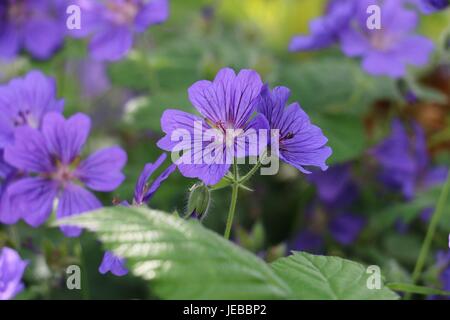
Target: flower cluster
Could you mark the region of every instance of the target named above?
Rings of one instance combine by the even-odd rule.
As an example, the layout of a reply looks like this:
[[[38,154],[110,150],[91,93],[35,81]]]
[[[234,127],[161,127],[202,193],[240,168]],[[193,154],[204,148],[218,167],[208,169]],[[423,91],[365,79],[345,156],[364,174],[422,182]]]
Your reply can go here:
[[[423,130],[417,123],[413,123],[412,128],[412,135],[409,135],[404,125],[397,119],[392,122],[392,130],[391,135],[381,142],[374,148],[370,152],[378,162],[382,168],[380,176],[380,180],[390,189],[401,191],[406,199],[412,199],[419,190],[424,190],[437,185],[443,183],[447,177],[448,169],[443,166],[431,166],[426,143],[425,135]]]
[[[200,179],[207,185],[215,185],[228,173],[234,157],[261,156],[268,142],[262,139],[262,135],[269,136],[273,154],[305,173],[311,173],[304,167],[317,166],[323,170],[327,168],[325,161],[331,154],[331,149],[326,146],[327,139],[319,128],[311,123],[309,118],[297,102],[285,108],[290,93],[288,89],[283,87],[275,88],[272,93],[267,86],[263,86],[260,76],[253,70],[241,70],[237,75],[231,68],[220,69],[213,82],[204,80],[197,82],[189,88],[189,99],[201,115],[199,116],[177,110],[166,110],[161,119],[162,130],[167,134],[157,143],[162,150],[184,153],[176,162],[181,173],[187,177]],[[180,139],[180,130],[187,134],[189,139]],[[206,161],[208,155],[214,161]],[[276,135],[269,134],[275,130]],[[202,139],[206,134],[207,138]]]
[[[326,172],[315,172],[309,178],[310,182],[315,186],[317,195],[315,200],[310,205],[306,217],[306,228],[297,235],[289,245],[289,250],[298,250],[307,251],[315,253],[322,253],[324,245],[323,240],[325,234],[329,233],[336,242],[342,245],[350,245],[356,240],[366,223],[365,218],[359,214],[353,211],[352,206],[358,198],[358,187],[352,176],[350,164],[343,164],[330,167]]]
[[[117,188],[125,178],[121,171],[127,160],[126,154],[120,147],[112,147],[99,150],[82,161],[80,156],[89,134],[91,123],[90,118],[83,114],[76,114],[66,120],[62,115],[62,102],[55,99],[55,83],[38,72],[32,72],[23,79],[14,80],[0,90],[4,94],[0,101],[2,129],[3,164],[2,177],[3,175],[0,211],[0,222],[8,224],[13,224],[22,219],[35,228],[45,222],[53,211],[55,200],[57,200],[56,216],[60,218],[82,213],[101,207],[100,201],[90,192],[85,187],[95,191],[110,192]],[[77,228],[61,227],[66,236],[78,236],[82,230]]]
[[[407,7],[407,1],[403,0],[348,0],[344,1],[331,1],[326,15],[313,21],[310,26],[312,35],[308,36],[297,36],[293,38],[290,47],[290,51],[300,51],[320,49],[338,42],[344,54],[350,57],[362,57],[362,68],[371,75],[382,75],[397,78],[406,75],[406,65],[423,66],[429,62],[434,46],[433,42],[427,38],[414,33],[418,23],[418,16],[415,11]],[[380,9],[380,28],[368,28],[369,15],[367,10],[372,5],[378,5]],[[428,5],[423,1],[419,1],[424,6]]]

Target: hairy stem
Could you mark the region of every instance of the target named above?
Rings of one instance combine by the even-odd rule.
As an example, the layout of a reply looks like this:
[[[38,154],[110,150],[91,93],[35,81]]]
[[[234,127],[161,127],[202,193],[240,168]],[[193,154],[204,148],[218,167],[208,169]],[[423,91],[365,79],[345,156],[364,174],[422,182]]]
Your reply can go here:
[[[234,161],[233,166],[233,171],[234,181],[232,185],[232,190],[231,201],[229,209],[224,237],[227,239],[229,239],[233,222],[236,206],[238,194],[239,186],[238,178],[239,180],[238,174],[237,165],[236,161]]]

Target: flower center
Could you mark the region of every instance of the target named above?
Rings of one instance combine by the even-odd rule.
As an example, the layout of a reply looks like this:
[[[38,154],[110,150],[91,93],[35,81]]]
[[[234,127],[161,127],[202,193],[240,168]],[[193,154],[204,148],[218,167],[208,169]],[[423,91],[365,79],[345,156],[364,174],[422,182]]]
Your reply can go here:
[[[139,10],[138,5],[135,0],[107,0],[106,5],[108,9],[110,14],[110,18],[116,23],[122,25],[131,24],[134,20]]]
[[[396,42],[396,37],[389,35],[384,32],[379,30],[376,30],[371,32],[370,37],[370,42],[374,48],[379,49],[377,50],[384,51],[390,49]]]
[[[54,173],[52,173],[51,178],[56,181],[62,186],[66,185],[74,179],[75,177],[73,174],[73,167],[70,165],[66,165],[58,161],[57,164],[56,169]]]
[[[15,118],[13,119],[13,123],[15,127],[26,125],[27,125],[33,128],[37,128],[39,124],[37,120],[32,115],[30,110],[26,109],[27,110],[20,110],[17,114]]]

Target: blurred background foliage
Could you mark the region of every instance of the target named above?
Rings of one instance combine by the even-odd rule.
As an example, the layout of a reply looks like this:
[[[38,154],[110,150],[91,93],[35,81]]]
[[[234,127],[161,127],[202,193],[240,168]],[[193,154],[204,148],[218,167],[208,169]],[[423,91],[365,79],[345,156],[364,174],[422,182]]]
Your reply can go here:
[[[235,69],[249,68],[257,70],[270,86],[285,85],[292,90],[291,101],[298,101],[325,133],[333,150],[329,165],[351,161],[362,195],[353,209],[368,219],[368,224],[356,242],[349,246],[342,246],[325,234],[326,253],[381,266],[390,280],[399,282],[408,279],[417,257],[426,227],[417,217],[421,209],[434,204],[439,194],[439,187],[420,194],[412,202],[405,202],[397,195],[381,191],[375,176],[375,164],[365,151],[389,133],[391,120],[394,116],[416,120],[424,126],[432,153],[438,163],[450,165],[450,115],[449,111],[450,79],[449,51],[445,49],[450,22],[449,11],[423,17],[419,31],[438,43],[439,47],[428,69],[410,72],[405,82],[367,75],[361,69],[358,61],[345,57],[336,49],[297,54],[288,53],[287,46],[293,34],[307,33],[309,21],[323,12],[324,0],[172,0],[170,20],[142,34],[127,59],[104,66],[111,86],[105,91],[94,95],[86,95],[84,77],[91,77],[94,84],[105,79],[95,79],[94,69],[81,67],[86,55],[86,44],[79,40],[67,39],[64,48],[51,60],[42,63],[25,56],[11,64],[0,65],[0,78],[4,82],[33,68],[38,68],[57,79],[59,95],[66,100],[66,115],[82,111],[94,117],[93,135],[85,152],[116,143],[127,149],[129,159],[125,171],[127,178],[121,187],[109,196],[101,195],[104,205],[111,205],[114,200],[132,199],[135,182],[145,163],[154,161],[161,152],[155,142],[161,137],[160,116],[165,109],[174,108],[196,113],[187,98],[187,88],[198,79],[212,79],[219,69],[227,65]],[[21,223],[16,226],[0,229],[0,243],[20,246],[23,257],[32,261],[25,275],[26,290],[18,298],[152,298],[151,288],[145,282],[130,275],[122,278],[100,275],[97,270],[102,257],[101,244],[90,234],[84,233],[80,240],[64,238],[58,230],[48,227],[33,229]],[[282,164],[280,174],[255,178],[252,185],[256,192],[241,192],[238,203],[235,238],[240,244],[270,260],[285,254],[287,245],[304,225],[306,208],[314,197],[315,190],[305,177],[291,167]],[[149,206],[168,212],[184,212],[189,187],[195,182],[175,173],[158,191]],[[229,190],[223,189],[213,193],[213,204],[204,222],[208,228],[223,232],[229,200]],[[65,267],[73,263],[82,264],[89,288],[83,288],[82,292],[65,290]],[[448,210],[435,243],[437,248],[446,248],[450,229],[450,210]],[[414,87],[420,101],[410,104],[404,99],[404,86]],[[394,225],[400,216],[411,226],[407,233],[399,233]],[[430,282],[437,282],[436,274],[430,268]]]

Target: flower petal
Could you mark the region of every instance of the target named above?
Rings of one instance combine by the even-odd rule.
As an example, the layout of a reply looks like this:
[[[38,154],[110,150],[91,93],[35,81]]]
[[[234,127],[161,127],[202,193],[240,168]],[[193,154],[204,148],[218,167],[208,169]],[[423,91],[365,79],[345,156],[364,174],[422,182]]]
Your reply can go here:
[[[167,157],[168,156],[164,153],[160,155],[160,157],[153,163],[148,163],[145,165],[143,170],[139,177],[135,187],[134,195],[134,199],[136,203],[141,204],[145,201],[143,200],[145,195],[147,182],[151,175],[160,167]]]
[[[166,180],[176,169],[176,165],[172,164],[163,171],[153,182],[146,193],[144,198],[144,202],[148,202],[149,201],[160,186],[162,182]]]
[[[127,268],[125,266],[125,260],[122,258],[116,256],[110,251],[106,251],[103,257],[103,259],[99,268],[99,272],[102,274],[107,274],[105,273],[110,272],[113,274],[117,276],[123,276],[127,274],[128,272]]]
[[[54,167],[51,156],[47,147],[45,139],[42,133],[35,129],[24,126],[16,129],[15,132],[15,143],[6,147],[4,153],[4,158],[7,163],[16,168],[32,172],[47,173],[53,171]]]
[[[94,210],[99,208],[102,206],[98,199],[91,193],[84,188],[74,184],[68,184],[65,188],[60,196],[56,213],[56,217],[59,219],[66,217],[80,214],[85,212]],[[68,237],[77,237],[81,234],[82,230],[80,228],[69,226],[61,226],[60,228],[64,234]]]
[[[233,70],[229,68],[224,68],[218,72],[213,82],[201,80],[197,82],[189,88],[188,92],[190,101],[204,117],[215,123],[224,123],[233,124],[233,128],[242,128],[255,110],[255,103],[263,85],[259,75],[254,70],[241,70],[237,76]]]
[[[132,42],[133,40],[131,31],[126,27],[114,27],[113,25],[109,25],[104,28],[99,32],[94,35],[89,45],[89,47],[92,57],[97,60],[104,61],[115,61],[119,60],[125,56],[128,52],[132,46]]]
[[[84,114],[79,113],[74,115],[66,120],[61,114],[55,113],[50,113],[45,116],[43,122],[42,131],[45,137],[49,152],[60,161],[64,164],[70,164],[80,153],[86,141],[89,134],[91,123],[90,118]]]
[[[21,259],[18,253],[14,250],[7,247],[3,247],[0,251],[0,271],[2,286],[0,292],[0,300],[7,300],[11,299],[23,290],[24,286],[22,282],[22,277],[28,262]]]
[[[394,78],[398,78],[402,76],[406,73],[405,65],[397,55],[384,52],[372,51],[363,58],[362,65],[363,69],[370,74],[378,76],[385,75]]]
[[[405,39],[398,45],[397,54],[402,60],[409,64],[417,66],[421,66],[426,65],[430,61],[431,55],[434,49],[434,45],[433,41],[425,37],[417,35],[411,35]]]
[[[19,51],[20,45],[20,37],[19,33],[13,25],[9,24],[4,25],[3,22],[0,22],[2,25],[0,31],[0,60],[9,60],[15,57]]]
[[[161,125],[162,129],[166,134],[166,136],[159,140],[157,144],[162,150],[171,151],[178,151],[192,148],[196,138],[195,131],[195,124],[199,125],[199,133],[208,129],[209,128],[201,118],[195,115],[181,111],[172,109],[167,109],[163,114],[161,118]],[[201,143],[203,141],[197,141]]]
[[[32,178],[24,178],[13,183],[8,187],[7,192],[10,203],[11,214],[19,215],[23,219],[30,225],[34,227],[37,227],[46,221],[52,212],[53,204],[58,192],[57,184],[53,181],[48,179],[34,177]]]
[[[151,25],[161,23],[168,19],[169,13],[169,4],[168,0],[152,0],[147,3],[139,12],[135,19],[135,24],[136,30],[140,32],[144,31]]]
[[[328,168],[326,161],[332,153],[331,147],[325,146],[328,140],[324,135],[321,129],[311,123],[308,116],[296,102],[286,108],[280,128],[280,135],[283,139],[287,135],[291,134],[291,138],[280,141],[280,158],[286,162],[292,165],[304,173],[311,173],[303,167],[307,166],[317,166],[324,170]]]
[[[61,44],[62,46],[64,32],[58,22],[53,20],[35,19],[37,20],[31,20],[25,25],[24,32],[24,47],[31,53],[33,57],[40,59],[48,59]]]
[[[121,171],[126,163],[127,159],[127,155],[123,149],[117,146],[115,147],[105,148],[100,150],[89,156],[86,160],[82,161],[74,173],[87,187],[96,191],[109,192],[114,190],[124,181],[125,177]]]

